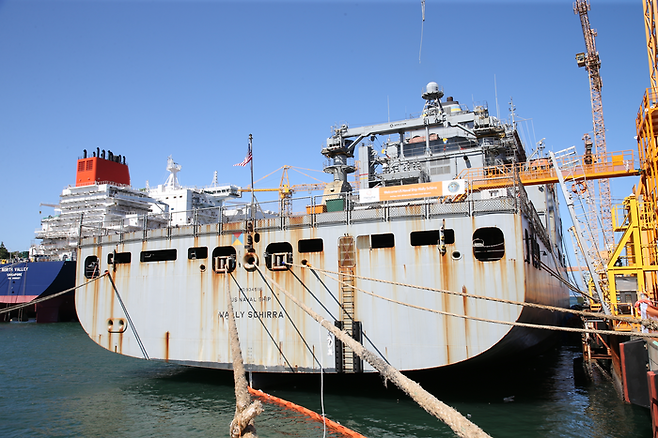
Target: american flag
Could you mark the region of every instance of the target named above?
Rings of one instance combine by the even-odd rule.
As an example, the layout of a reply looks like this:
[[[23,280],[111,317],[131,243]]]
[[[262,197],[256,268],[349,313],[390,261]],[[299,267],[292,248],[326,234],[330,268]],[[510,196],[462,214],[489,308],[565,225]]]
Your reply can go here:
[[[252,159],[252,153],[251,144],[249,144],[247,156],[245,158],[242,162],[235,164],[233,165],[243,167],[247,165]]]

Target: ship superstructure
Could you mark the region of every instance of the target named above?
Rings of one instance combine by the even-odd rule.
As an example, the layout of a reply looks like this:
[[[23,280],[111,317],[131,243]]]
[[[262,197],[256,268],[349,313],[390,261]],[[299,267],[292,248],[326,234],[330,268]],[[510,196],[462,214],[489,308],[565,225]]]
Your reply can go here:
[[[42,240],[41,244],[31,249],[31,257],[39,259],[64,260],[75,260],[77,246],[82,238],[188,224],[196,214],[197,223],[211,223],[217,220],[217,209],[226,199],[240,197],[239,188],[232,185],[219,186],[215,180],[212,186],[200,189],[180,186],[176,174],[182,168],[169,157],[166,167],[170,174],[165,184],[149,189],[136,189],[131,187],[129,171],[125,156],[115,155],[110,151],[97,149],[90,157],[84,149],[83,157],[77,160],[75,186],[69,186],[62,191],[59,203],[56,207],[56,214],[42,219],[41,228],[36,231],[36,238]]]
[[[31,258],[47,258],[57,260],[75,260],[77,246],[81,238],[120,231],[124,228],[133,230],[140,229],[142,225],[138,223],[137,218],[142,217],[150,211],[152,205],[155,201],[142,191],[134,189],[130,186],[130,176],[125,156],[115,155],[110,151],[97,149],[88,156],[87,150],[83,150],[83,156],[76,161],[76,186],[69,186],[62,191],[59,203],[56,207],[55,214],[42,219],[40,229],[36,230],[36,238],[41,240],[40,244],[31,248]],[[152,225],[166,223],[166,218],[163,214],[153,218]]]
[[[426,103],[420,117],[371,126],[335,128],[321,152],[329,159],[325,171],[334,176],[322,195],[291,199],[293,208],[273,217],[231,215],[229,204],[218,209],[218,221],[204,224],[193,221],[188,225],[84,239],[79,250],[78,283],[99,279],[77,291],[75,304],[83,327],[97,344],[117,353],[196,366],[228,369],[232,368],[228,326],[229,299],[236,317],[247,370],[265,372],[319,372],[354,373],[374,371],[342,344],[320,330],[305,313],[276,289],[280,286],[400,370],[419,370],[505,358],[531,350],[550,339],[551,332],[511,326],[517,322],[556,324],[561,317],[554,312],[477,299],[472,295],[568,307],[568,292],[563,280],[562,234],[556,192],[552,184],[525,187],[515,176],[498,172],[495,167],[526,162],[526,153],[514,125],[497,120],[483,106],[470,111],[451,98],[442,101],[443,94],[436,83],[429,83],[423,94]],[[471,178],[460,178],[476,166],[485,168],[480,177],[498,181],[484,190]],[[347,180],[349,174],[359,171],[356,190]],[[373,146],[384,137],[381,154]]]
[[[223,202],[228,199],[234,199],[241,196],[240,188],[234,185],[218,185],[216,171],[211,186],[199,189],[181,186],[178,180],[177,175],[182,166],[174,162],[173,158],[169,155],[167,163],[167,170],[170,174],[164,184],[148,189],[149,197],[159,201],[157,205],[153,205],[151,210],[155,214],[163,210],[161,206],[166,206],[166,210],[169,214],[170,222],[173,226],[187,225],[193,222],[201,224],[213,223],[218,220],[218,207],[222,206]]]

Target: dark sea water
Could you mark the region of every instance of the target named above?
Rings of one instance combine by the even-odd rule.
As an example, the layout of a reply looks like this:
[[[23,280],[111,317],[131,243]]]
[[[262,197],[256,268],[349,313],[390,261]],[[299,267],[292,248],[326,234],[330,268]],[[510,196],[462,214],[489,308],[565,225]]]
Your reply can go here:
[[[190,368],[129,358],[111,353],[94,344],[76,323],[44,324],[12,324],[0,324],[0,437],[226,437],[235,408],[232,374],[224,372]],[[438,376],[429,384],[437,397],[460,411],[494,437],[620,437],[651,437],[651,423],[648,410],[620,402],[611,384],[603,381],[585,386],[574,385],[572,362],[579,347],[567,346],[555,349],[509,373],[487,369],[478,370],[479,378],[460,376]],[[395,389],[386,389],[376,375],[364,385],[328,378],[324,381],[324,407],[328,417],[368,437],[454,437],[452,431]],[[322,425],[275,405],[265,404],[265,412],[255,420],[259,437],[323,437]],[[301,380],[262,380],[261,390],[321,412],[320,377],[315,376]]]

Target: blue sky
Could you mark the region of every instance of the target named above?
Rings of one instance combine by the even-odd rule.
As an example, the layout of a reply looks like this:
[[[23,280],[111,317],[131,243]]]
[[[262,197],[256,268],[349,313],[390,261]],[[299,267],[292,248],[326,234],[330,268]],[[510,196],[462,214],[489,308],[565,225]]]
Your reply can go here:
[[[284,165],[321,170],[323,161],[320,150],[333,125],[347,123],[353,126],[403,118],[422,109],[421,90],[429,80],[438,82],[448,95],[469,106],[486,102],[495,115],[497,92],[501,118],[507,118],[510,96],[519,117],[533,120],[526,124],[528,150],[543,137],[549,151],[575,145],[582,151],[582,134],[593,131],[587,71],[577,67],[574,56],[585,49],[579,18],[572,11],[572,1],[427,1],[421,50],[421,1],[240,1],[202,1],[0,0],[0,156],[4,189],[0,193],[0,238],[10,250],[27,250],[42,217],[53,212],[39,203],[57,203],[62,189],[75,181],[75,164],[84,149],[102,148],[128,157],[133,187],[164,183],[168,154],[183,166],[178,178],[183,185],[208,186],[216,169],[220,183],[249,185],[249,168],[232,167],[245,157],[248,135],[254,135],[254,162],[256,179]],[[602,61],[603,101],[608,151],[636,149],[634,120],[644,91],[649,84],[641,1],[591,1],[590,22],[598,32],[597,46]],[[637,178],[610,181],[614,199],[626,196]],[[277,187],[276,175],[256,186]],[[291,183],[313,182],[305,177]]]

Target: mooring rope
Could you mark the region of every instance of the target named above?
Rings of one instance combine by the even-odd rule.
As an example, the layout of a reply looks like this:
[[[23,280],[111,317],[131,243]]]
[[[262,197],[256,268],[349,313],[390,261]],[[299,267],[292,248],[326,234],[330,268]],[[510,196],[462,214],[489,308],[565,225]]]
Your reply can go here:
[[[248,387],[241,351],[238,331],[233,310],[231,295],[228,285],[228,279],[225,275],[225,289],[227,293],[227,301],[229,329],[229,336],[233,361],[233,369],[235,385],[236,407],[235,415],[230,425],[230,437],[235,438],[244,437],[257,438],[254,422],[254,418],[258,415],[263,412],[262,404],[258,399],[252,402]]]
[[[306,348],[312,356],[315,362],[321,367],[322,365],[315,355],[313,351],[308,344],[306,340],[302,334],[299,330],[296,325],[279,299],[267,282],[259,268],[258,271],[268,287],[269,287],[272,294],[287,318],[299,336]]]
[[[311,271],[319,282],[322,284],[329,295],[334,300],[341,310],[343,310],[343,314],[346,316],[354,323],[355,321],[351,314],[347,312],[342,303],[337,299],[332,291],[328,287],[320,278],[316,272]],[[289,271],[300,283],[306,290],[315,300],[327,313],[333,320],[338,320],[326,307],[322,301],[318,299],[297,274],[294,271],[290,270]],[[388,363],[388,361],[385,357],[377,347],[367,335],[366,330],[362,331],[362,335],[381,357]]]
[[[603,314],[541,304],[528,302],[522,302],[501,298],[471,294],[464,292],[459,292],[417,285],[361,276],[345,273],[340,273],[315,267],[307,263],[306,265],[290,264],[288,265],[303,268],[308,268],[312,271],[316,271],[321,272],[336,281],[340,281],[329,274],[350,276],[354,278],[364,280],[428,291],[490,301],[527,307],[573,314],[575,315],[591,317],[631,323],[642,323],[646,321],[648,325],[653,321],[648,320],[644,320],[632,317],[607,315]]]
[[[325,416],[324,393],[324,375],[322,363],[324,361],[322,344],[323,345],[323,336],[322,326],[318,324],[319,335],[319,339],[318,343],[320,352],[320,362],[321,360],[320,369],[320,392],[321,412],[323,423],[323,438],[326,438],[327,424]]]
[[[109,271],[104,271],[110,281],[117,298],[122,309],[128,321],[132,331],[140,348],[145,359],[149,361],[149,357],[145,348],[139,336],[133,321],[124,304],[122,299]]]
[[[49,295],[44,297],[35,299],[29,302],[20,304],[10,307],[6,307],[0,310],[0,314],[6,313],[46,301],[57,297],[78,289],[98,280],[106,275],[106,273],[92,279],[84,283],[54,294]]]
[[[417,383],[408,378],[376,355],[368,350],[360,343],[355,340],[347,333],[335,327],[281,286],[272,278],[264,274],[256,264],[256,269],[270,282],[293,302],[345,344],[356,354],[376,369],[384,378],[393,382],[430,414],[447,424],[458,436],[466,438],[490,437],[484,431],[464,417],[456,410],[440,401]]]
[[[528,328],[581,333],[613,335],[619,335],[623,333],[618,331],[610,330],[583,329],[571,327],[554,326],[497,320],[473,316],[458,314],[429,308],[399,301],[370,292],[350,284],[353,289],[374,297],[397,304],[404,306],[447,316],[490,323]],[[417,286],[413,286],[419,289],[433,290],[439,292],[443,292],[463,296],[469,296],[475,298],[489,299],[491,297],[474,296],[469,294],[437,290],[432,288],[428,288]],[[631,335],[646,338],[655,338],[657,334],[634,332]],[[642,324],[653,328],[657,321],[647,320],[636,320],[642,322]],[[326,276],[341,284],[345,284],[344,282],[324,272]],[[387,283],[396,283],[383,280],[378,280],[355,276],[359,278]],[[556,310],[568,310],[551,306],[544,306]],[[524,305],[524,303],[512,302],[511,304]],[[603,315],[585,312],[598,317]],[[532,307],[542,306],[532,303],[525,303],[534,305]],[[498,301],[503,299],[492,299],[492,301]],[[317,268],[309,267],[309,269],[316,269],[323,271]],[[505,300],[501,302],[510,301],[511,300]]]
[[[572,291],[580,294],[589,298],[594,298],[583,292],[576,286],[572,284],[567,280],[565,279],[557,272],[550,267],[543,261],[539,260],[540,267],[546,271],[552,276],[562,283],[568,288]]]

